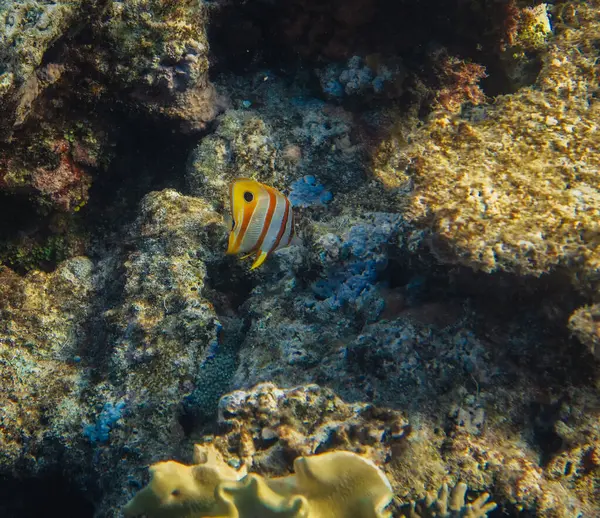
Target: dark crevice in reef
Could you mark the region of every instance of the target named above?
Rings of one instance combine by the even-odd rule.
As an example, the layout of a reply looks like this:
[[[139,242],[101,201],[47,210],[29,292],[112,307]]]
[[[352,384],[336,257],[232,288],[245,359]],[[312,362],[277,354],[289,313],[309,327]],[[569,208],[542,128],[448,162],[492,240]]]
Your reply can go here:
[[[563,401],[560,401],[552,403],[535,402],[530,405],[530,418],[533,424],[532,428],[534,434],[534,438],[540,449],[541,453],[540,464],[545,466],[554,455],[560,451],[563,446],[563,439],[555,432],[555,423],[561,419],[561,409],[563,405]]]
[[[127,118],[123,116],[118,123],[118,138],[112,151],[113,157],[107,170],[96,178],[90,190],[90,200],[83,213],[88,224],[95,227],[100,236],[105,237],[112,233],[117,240],[122,240],[122,231],[136,217],[140,202],[148,192],[171,188],[184,191],[184,174],[187,157],[197,138],[180,134],[167,124],[161,125],[138,118]]]
[[[207,270],[206,287],[207,293],[210,292],[210,297],[218,313],[223,314],[233,311],[236,312],[249,297],[254,286],[251,276],[247,275],[242,262],[241,264],[237,258],[229,257],[224,260],[217,263],[206,263]]]
[[[209,26],[209,40],[211,48],[211,72],[214,77],[223,72],[242,74],[272,68],[279,73],[304,71],[310,73],[314,67],[321,67],[333,62],[344,62],[354,55],[369,56],[379,55],[399,57],[408,70],[428,81],[437,75],[432,68],[431,56],[437,49],[445,48],[450,55],[486,66],[489,77],[481,83],[485,93],[492,96],[511,92],[513,88],[503,69],[500,59],[500,50],[511,22],[511,13],[506,2],[491,0],[480,2],[465,2],[457,0],[421,3],[407,0],[335,0],[327,2],[320,0],[296,0],[275,2],[234,0],[214,8]],[[537,74],[531,73],[533,80]]]
[[[79,491],[59,472],[49,472],[37,477],[31,477],[23,479],[0,476],[0,517],[5,518],[38,518],[42,516],[56,515],[66,518],[90,518],[94,516],[94,508],[91,502],[87,500],[83,492]]]

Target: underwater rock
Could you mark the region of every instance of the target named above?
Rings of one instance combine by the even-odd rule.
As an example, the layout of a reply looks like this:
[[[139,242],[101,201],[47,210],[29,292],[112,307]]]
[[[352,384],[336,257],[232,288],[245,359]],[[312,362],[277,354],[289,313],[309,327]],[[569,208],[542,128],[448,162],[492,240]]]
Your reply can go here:
[[[359,56],[352,56],[345,65],[333,64],[322,70],[316,71],[323,91],[329,99],[340,99],[346,96],[361,96],[374,97],[379,96],[393,98],[400,97],[403,92],[403,82],[406,76],[406,72],[399,60],[385,60],[378,56],[363,58]]]
[[[262,383],[247,391],[238,390],[222,397],[219,403],[219,423],[229,431],[213,440],[221,450],[234,452],[245,465],[275,472],[281,471],[287,459],[333,449],[337,449],[357,452],[381,463],[389,456],[393,445],[401,441],[411,427],[401,412],[378,408],[368,403],[345,403],[331,390],[314,384],[287,389],[281,389],[271,383]]]
[[[333,193],[350,191],[362,179],[364,172],[360,150],[351,142],[352,115],[341,107],[331,106],[315,98],[294,97],[294,92],[288,92],[283,81],[267,76],[271,84],[259,85],[254,90],[254,100],[261,105],[260,110],[248,109],[229,110],[217,119],[217,126],[214,133],[201,140],[190,156],[186,177],[190,192],[194,195],[210,200],[219,208],[228,206],[228,185],[237,177],[250,177],[284,192],[305,176],[310,176]],[[229,87],[233,102],[238,101],[236,90]]]
[[[136,0],[124,2],[110,0],[100,18],[95,22],[94,29],[105,45],[101,47],[94,47],[86,57],[109,85],[129,91],[128,102],[143,109],[151,114],[157,114],[179,123],[183,131],[196,131],[202,129],[213,119],[220,109],[220,101],[208,78],[208,44],[206,34],[207,12],[203,3],[191,1],[167,2],[160,0]]]
[[[0,119],[0,140],[4,140],[11,135],[14,127],[22,125],[26,121],[32,104],[43,88],[54,81],[56,74],[61,75],[58,68],[41,67],[44,56],[47,51],[81,15],[82,0],[49,2],[30,0],[21,2],[0,2],[0,9],[0,85],[0,104],[2,115]]]
[[[292,458],[317,452],[343,450],[356,452],[380,465],[390,480],[399,512],[406,511],[408,507],[420,509],[420,516],[446,516],[434,513],[442,510],[446,484],[450,478],[464,481],[456,485],[449,509],[456,513],[449,516],[471,516],[468,512],[479,512],[482,517],[496,506],[485,502],[489,497],[482,495],[474,502],[465,502],[466,485],[478,492],[493,490],[497,502],[508,503],[545,517],[576,516],[595,508],[593,492],[583,489],[570,492],[561,484],[556,482],[550,469],[539,467],[536,453],[525,442],[515,443],[510,430],[499,427],[493,432],[479,437],[463,431],[454,434],[444,432],[439,423],[419,412],[401,412],[361,402],[345,403],[330,389],[310,384],[285,390],[266,382],[245,391],[235,391],[223,397],[219,405],[219,422],[228,430],[221,435],[205,437],[205,441],[215,446],[233,466],[244,465],[259,472],[282,474],[289,472]],[[439,504],[431,495],[431,488],[441,488]],[[594,449],[589,445],[585,451],[594,458]],[[592,483],[593,475],[581,475],[588,477],[586,484]],[[587,426],[592,425],[593,419],[587,419]],[[581,438],[586,435],[583,427]]]
[[[107,166],[110,158],[108,137],[99,123],[88,121],[69,122],[54,119],[51,123],[41,122],[38,128],[30,132],[16,143],[8,148],[4,156],[0,156],[0,190],[14,195],[30,197],[40,213],[55,211],[70,213],[78,211],[87,204],[93,175],[98,174]]]
[[[520,5],[514,0],[506,4],[505,37],[500,48],[500,59],[513,92],[519,88],[534,83],[539,72],[541,53],[546,50],[550,42],[553,30],[550,18],[550,4],[542,3],[534,5]]]
[[[117,247],[94,266],[88,258],[75,258],[61,263],[53,273],[33,271],[22,278],[3,266],[0,275],[0,377],[3,381],[2,398],[13,402],[1,410],[5,427],[2,436],[0,472],[6,476],[20,466],[21,476],[36,476],[36,458],[46,467],[59,466],[64,476],[77,478],[76,484],[93,501],[103,487],[103,499],[97,510],[101,515],[123,504],[121,492],[110,493],[109,487],[124,487],[128,477],[138,469],[138,458],[157,459],[158,452],[164,453],[166,444],[178,444],[184,436],[179,419],[184,397],[192,392],[200,379],[205,361],[219,349],[219,332],[222,327],[211,303],[203,297],[207,265],[225,243],[226,232],[221,219],[205,202],[169,190],[150,194],[142,201],[139,217],[124,237],[128,248]],[[74,476],[86,465],[86,476]]]
[[[600,28],[599,2],[574,2],[557,11],[555,37],[542,59],[542,70],[535,85],[498,98],[493,106],[484,106],[462,115],[433,114],[425,125],[408,137],[409,145],[396,147],[387,157],[401,176],[414,182],[414,190],[406,213],[417,226],[431,230],[432,250],[441,261],[461,264],[488,272],[501,270],[523,274],[537,275],[565,266],[573,275],[582,274],[581,285],[585,286],[600,264],[599,222],[600,218],[600,193],[597,180],[600,152],[600,141],[595,130],[600,114],[600,103],[588,95],[599,86],[594,64],[598,57],[597,41]]]
[[[53,457],[52,448],[47,444],[42,448],[51,423],[57,417],[58,409],[65,399],[76,391],[78,376],[77,362],[86,336],[86,325],[92,309],[90,301],[94,288],[92,279],[93,265],[86,257],[78,257],[64,262],[52,273],[34,271],[22,278],[7,268],[0,266],[0,402],[0,419],[2,426],[0,437],[0,472],[6,474],[21,469],[37,471],[36,456]]]
[[[96,353],[96,363],[107,365],[108,371],[90,390],[85,402],[91,408],[82,431],[89,439],[106,437],[108,431],[109,445],[99,441],[94,446],[97,456],[98,484],[108,484],[112,487],[125,486],[127,478],[138,469],[138,459],[158,460],[159,452],[165,453],[165,444],[179,445],[183,439],[183,431],[179,419],[184,398],[194,390],[206,361],[220,348],[219,333],[222,326],[210,301],[205,298],[206,263],[212,261],[227,235],[221,219],[203,200],[184,196],[172,190],[149,193],[142,201],[138,217],[129,232],[129,250],[123,255],[114,256],[103,264],[100,276],[120,303],[103,311],[99,324],[104,331],[105,349]],[[124,497],[118,492],[102,499],[101,509],[104,513],[123,504],[110,499]],[[115,418],[123,417],[116,428],[111,423],[111,406],[107,412],[106,402],[119,412]],[[117,469],[114,451],[127,451],[128,462],[120,462]],[[120,269],[122,286],[113,282],[114,268]],[[111,473],[109,482],[102,474],[105,468]]]
[[[576,310],[571,316],[568,323],[569,328],[576,337],[584,344],[588,347],[592,354],[600,359],[600,304],[597,304],[589,306],[585,306]]]

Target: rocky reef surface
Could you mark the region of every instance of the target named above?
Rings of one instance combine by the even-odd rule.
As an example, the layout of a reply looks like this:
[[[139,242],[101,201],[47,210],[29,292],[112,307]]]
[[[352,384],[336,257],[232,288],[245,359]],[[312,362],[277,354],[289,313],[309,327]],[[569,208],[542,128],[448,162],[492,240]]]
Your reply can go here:
[[[599,0],[421,1],[364,0],[214,1],[183,0],[75,1],[0,1],[0,517],[29,517],[59,506],[64,517],[119,517],[128,501],[149,481],[148,465],[170,459],[190,465],[194,443],[217,452],[220,463],[266,480],[294,473],[294,460],[337,450],[358,454],[381,470],[392,488],[392,516],[596,517],[600,508],[600,6]],[[274,253],[257,271],[226,253],[230,183],[247,176],[281,190],[293,204],[299,243]]]

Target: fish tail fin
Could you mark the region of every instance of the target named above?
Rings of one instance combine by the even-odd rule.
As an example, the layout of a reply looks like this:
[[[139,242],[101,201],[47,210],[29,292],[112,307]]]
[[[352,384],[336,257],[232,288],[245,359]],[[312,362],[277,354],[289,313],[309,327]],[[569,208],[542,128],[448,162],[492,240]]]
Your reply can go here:
[[[261,251],[259,251],[255,260],[250,269],[253,270],[257,268],[263,264],[266,259],[268,255],[267,252]]]

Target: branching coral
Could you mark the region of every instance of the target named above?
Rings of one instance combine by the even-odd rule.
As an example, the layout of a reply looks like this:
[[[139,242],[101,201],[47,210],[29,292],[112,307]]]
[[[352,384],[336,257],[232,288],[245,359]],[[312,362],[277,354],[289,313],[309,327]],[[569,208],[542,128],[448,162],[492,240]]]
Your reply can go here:
[[[450,491],[447,484],[443,484],[438,493],[433,492],[427,495],[422,501],[416,502],[412,502],[406,515],[401,515],[402,518],[485,518],[489,512],[495,509],[498,506],[492,502],[488,502],[489,496],[486,492],[469,504],[466,500],[467,484],[460,482]]]
[[[270,479],[254,474],[245,475],[244,469],[237,471],[227,465],[214,447],[195,445],[194,466],[186,466],[173,461],[162,462],[151,466],[151,482],[129,502],[124,510],[126,516],[137,516],[143,514],[150,518],[167,517],[191,517],[218,516],[222,518],[248,518],[267,515],[294,518],[345,518],[351,515],[356,518],[384,518],[390,515],[385,509],[392,499],[391,487],[386,477],[373,463],[349,452],[335,452],[309,457],[299,457],[294,461],[295,475]]]

